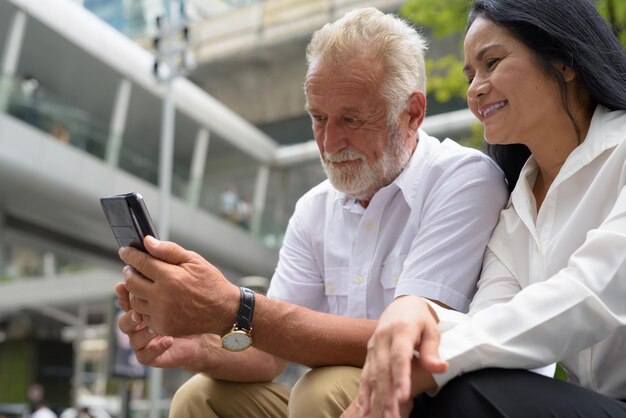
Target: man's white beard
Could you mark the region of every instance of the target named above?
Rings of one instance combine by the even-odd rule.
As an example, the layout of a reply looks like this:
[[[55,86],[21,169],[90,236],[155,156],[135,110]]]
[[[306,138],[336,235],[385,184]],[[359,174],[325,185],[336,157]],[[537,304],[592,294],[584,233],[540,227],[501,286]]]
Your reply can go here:
[[[338,190],[358,200],[370,200],[377,191],[391,183],[402,171],[411,157],[413,150],[406,147],[396,125],[389,128],[388,142],[384,150],[382,157],[370,165],[363,153],[351,148],[345,149],[336,153],[324,153],[321,159],[324,170],[332,185]],[[342,162],[345,161],[359,161],[351,166],[341,168],[333,165],[332,162]]]

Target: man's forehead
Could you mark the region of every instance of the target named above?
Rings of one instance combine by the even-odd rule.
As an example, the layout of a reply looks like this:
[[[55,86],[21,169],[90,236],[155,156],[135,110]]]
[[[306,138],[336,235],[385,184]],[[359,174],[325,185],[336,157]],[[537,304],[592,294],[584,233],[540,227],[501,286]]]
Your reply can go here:
[[[343,74],[331,73],[318,73],[308,76],[305,82],[304,89],[307,102],[310,106],[314,106],[317,102],[329,100],[343,107],[352,107],[363,108],[368,102],[376,99],[380,92],[381,81],[374,78],[370,75],[362,73],[349,73],[347,72]]]
[[[367,110],[361,106],[354,104],[348,104],[341,106],[339,106],[339,110],[346,113],[351,113],[358,114],[363,113]],[[305,110],[310,113],[321,112],[322,110],[320,106],[318,106],[315,100],[309,100],[308,97],[305,106]]]

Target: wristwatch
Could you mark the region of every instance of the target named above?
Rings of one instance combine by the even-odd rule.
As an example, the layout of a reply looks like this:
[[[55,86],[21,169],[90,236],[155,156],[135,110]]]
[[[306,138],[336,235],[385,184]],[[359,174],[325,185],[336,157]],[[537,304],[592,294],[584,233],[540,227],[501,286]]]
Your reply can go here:
[[[255,295],[253,291],[244,287],[240,287],[241,298],[240,305],[236,321],[231,330],[221,338],[221,344],[224,349],[234,352],[242,351],[250,347],[252,343],[252,337],[251,333],[252,329],[252,320],[255,302]]]

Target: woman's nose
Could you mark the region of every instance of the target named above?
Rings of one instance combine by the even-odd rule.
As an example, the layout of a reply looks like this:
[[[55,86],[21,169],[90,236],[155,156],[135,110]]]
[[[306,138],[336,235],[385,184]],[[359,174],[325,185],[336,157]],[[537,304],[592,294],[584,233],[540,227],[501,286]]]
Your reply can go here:
[[[479,100],[482,95],[486,94],[489,88],[489,83],[483,78],[475,77],[472,81],[467,91],[467,96],[469,100],[476,102]]]

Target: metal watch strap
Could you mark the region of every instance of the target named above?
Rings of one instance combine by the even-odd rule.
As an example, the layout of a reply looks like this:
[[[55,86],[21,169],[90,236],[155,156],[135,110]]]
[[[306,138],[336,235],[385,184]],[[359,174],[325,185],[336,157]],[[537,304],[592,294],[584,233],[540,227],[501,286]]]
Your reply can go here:
[[[237,317],[236,327],[239,329],[252,330],[252,321],[254,309],[255,301],[255,296],[254,292],[250,289],[244,287],[240,287],[241,297],[240,305]]]

